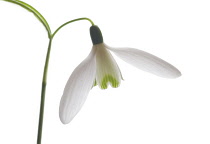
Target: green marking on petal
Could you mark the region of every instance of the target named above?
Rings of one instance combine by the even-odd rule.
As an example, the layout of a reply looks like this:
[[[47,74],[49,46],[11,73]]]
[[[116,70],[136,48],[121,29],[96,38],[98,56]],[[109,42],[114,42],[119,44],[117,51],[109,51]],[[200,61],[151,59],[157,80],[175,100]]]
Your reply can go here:
[[[92,88],[96,86],[97,86],[97,84],[96,79],[93,84]]]
[[[106,85],[109,83],[111,83],[111,85],[113,88],[117,88],[119,86],[119,82],[115,79],[117,78],[115,78],[111,75],[105,75],[102,81],[101,86],[102,89],[107,89],[108,86]]]
[[[98,85],[97,84],[96,80],[95,79],[93,87],[94,86]]]

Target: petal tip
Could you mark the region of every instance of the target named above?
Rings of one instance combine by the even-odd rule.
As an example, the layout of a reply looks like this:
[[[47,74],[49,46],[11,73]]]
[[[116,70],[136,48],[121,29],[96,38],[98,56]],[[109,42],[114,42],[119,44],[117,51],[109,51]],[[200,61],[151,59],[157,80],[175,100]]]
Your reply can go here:
[[[176,71],[175,71],[170,75],[167,77],[165,78],[175,79],[183,75],[182,74],[177,68]]]
[[[64,124],[64,125],[69,123],[64,116],[60,113],[59,112],[59,117],[62,124]]]
[[[66,122],[62,120],[61,119],[62,124],[66,125],[67,124],[69,123],[67,122]]]
[[[182,76],[182,73],[179,71],[178,70],[176,77],[173,78],[177,78]]]
[[[60,113],[59,114],[59,115],[61,123],[65,125],[70,123],[72,121],[73,117],[70,117],[68,118]]]

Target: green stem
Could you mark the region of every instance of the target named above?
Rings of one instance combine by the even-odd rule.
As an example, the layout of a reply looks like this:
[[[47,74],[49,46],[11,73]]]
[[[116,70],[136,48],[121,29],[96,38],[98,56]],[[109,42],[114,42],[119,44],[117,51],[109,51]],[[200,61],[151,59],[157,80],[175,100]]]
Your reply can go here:
[[[49,61],[51,49],[52,38],[50,38],[49,42],[48,49],[47,53],[46,58],[44,69],[43,76],[42,85],[41,96],[40,111],[39,120],[38,129],[37,144],[41,144],[42,132],[43,122],[44,112],[45,96],[46,88],[47,80],[47,76]]]
[[[70,23],[81,20],[86,20],[90,21],[93,26],[94,24],[90,19],[86,18],[77,18],[79,19],[72,20],[68,22],[67,22],[62,25],[51,35],[49,39],[49,43],[47,52],[45,64],[44,69],[42,84],[41,97],[40,107],[40,111],[39,120],[38,129],[37,144],[41,144],[42,132],[43,122],[44,112],[45,96],[47,80],[47,75],[49,62],[51,49],[51,46],[53,38],[55,35],[61,28]]]
[[[94,25],[93,21],[91,19],[87,18],[77,18],[79,19],[75,19],[67,22],[63,24],[54,31],[56,32],[53,33],[51,38],[53,38],[58,31],[63,27],[66,25],[71,23],[74,22],[82,20],[87,20],[93,25]]]

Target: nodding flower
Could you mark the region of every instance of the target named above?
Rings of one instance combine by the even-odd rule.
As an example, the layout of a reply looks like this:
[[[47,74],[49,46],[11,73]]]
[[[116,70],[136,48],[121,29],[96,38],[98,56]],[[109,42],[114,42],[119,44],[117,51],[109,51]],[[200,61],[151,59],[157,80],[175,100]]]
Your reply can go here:
[[[66,85],[60,102],[60,106],[59,113],[60,119],[63,124],[68,124],[76,115],[80,110],[86,100],[88,94],[92,87],[98,85],[102,89],[106,89],[110,85],[115,88],[119,86],[121,82],[122,76],[119,68],[115,60],[111,54],[110,51],[120,58],[124,61],[142,70],[164,78],[176,78],[182,75],[179,70],[170,64],[163,60],[153,55],[148,53],[141,50],[130,48],[113,48],[106,45],[103,41],[103,37],[101,32],[98,26],[94,25],[90,27],[90,33],[93,44],[92,50],[85,60],[82,61],[75,69],[71,75]]]

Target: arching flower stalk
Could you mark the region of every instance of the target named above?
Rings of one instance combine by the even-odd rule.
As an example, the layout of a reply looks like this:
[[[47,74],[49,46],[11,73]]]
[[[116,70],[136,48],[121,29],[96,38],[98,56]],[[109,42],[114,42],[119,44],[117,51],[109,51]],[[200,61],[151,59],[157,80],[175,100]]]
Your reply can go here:
[[[102,89],[106,89],[110,83],[110,85],[115,88],[119,86],[122,78],[120,70],[116,62],[110,52],[111,51],[117,56],[126,62],[142,70],[164,78],[176,78],[182,75],[179,70],[170,64],[163,60],[153,55],[143,51],[137,49],[129,48],[113,48],[106,45],[103,41],[102,33],[99,28],[95,25],[90,27],[90,33],[93,44],[92,50],[86,59],[76,67],[69,79],[66,85],[60,102],[60,106],[59,113],[60,119],[63,124],[68,124],[76,115],[80,110],[86,100],[89,92],[94,85],[98,85]]]

